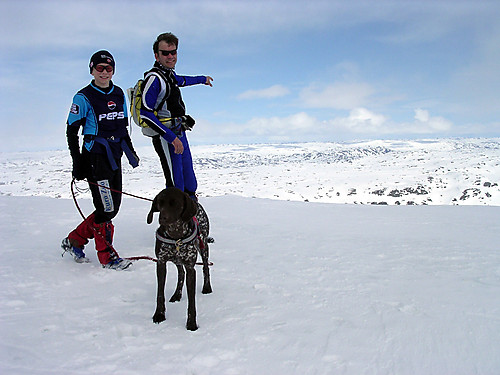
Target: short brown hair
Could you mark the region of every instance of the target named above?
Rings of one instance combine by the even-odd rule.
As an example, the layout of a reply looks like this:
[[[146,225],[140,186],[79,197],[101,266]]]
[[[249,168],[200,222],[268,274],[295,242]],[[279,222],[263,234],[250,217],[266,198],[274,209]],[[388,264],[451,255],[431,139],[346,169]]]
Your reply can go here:
[[[178,45],[178,38],[173,34],[169,32],[167,33],[163,33],[157,36],[156,40],[153,45],[153,50],[155,54],[157,54],[159,49],[159,42],[164,41],[168,44],[174,44],[177,49]]]

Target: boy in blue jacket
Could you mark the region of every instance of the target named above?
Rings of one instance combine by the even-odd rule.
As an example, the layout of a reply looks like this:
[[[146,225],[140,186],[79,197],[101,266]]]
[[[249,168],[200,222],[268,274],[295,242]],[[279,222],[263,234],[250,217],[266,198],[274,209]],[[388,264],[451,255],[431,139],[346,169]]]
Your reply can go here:
[[[121,158],[124,152],[133,168],[137,166],[139,159],[134,150],[127,128],[128,124],[127,107],[123,91],[111,81],[115,68],[115,61],[108,51],[103,50],[95,53],[91,58],[89,66],[93,80],[89,85],[82,89],[74,96],[67,122],[66,136],[73,163],[73,177],[78,180],[87,179],[96,210],[63,239],[61,246],[65,252],[69,252],[77,263],[89,262],[83,250],[89,239],[94,238],[99,261],[104,267],[118,270],[129,268],[131,261],[120,258],[112,246],[114,227],[112,220],[117,214],[121,203],[122,177]],[[78,133],[82,126],[83,144],[81,150]]]

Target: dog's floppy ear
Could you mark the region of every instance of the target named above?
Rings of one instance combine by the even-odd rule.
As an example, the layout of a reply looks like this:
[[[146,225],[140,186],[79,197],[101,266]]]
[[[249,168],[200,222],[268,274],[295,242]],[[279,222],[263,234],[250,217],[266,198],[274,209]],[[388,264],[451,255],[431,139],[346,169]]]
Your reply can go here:
[[[190,198],[188,194],[184,194],[184,209],[181,216],[181,219],[185,222],[189,221],[190,219],[196,215],[197,209],[197,204]]]
[[[151,208],[147,216],[147,223],[150,224],[152,223],[153,219],[153,215],[155,212],[159,212],[158,203],[158,198],[163,191],[159,193],[158,193],[156,197],[154,199],[152,203]]]

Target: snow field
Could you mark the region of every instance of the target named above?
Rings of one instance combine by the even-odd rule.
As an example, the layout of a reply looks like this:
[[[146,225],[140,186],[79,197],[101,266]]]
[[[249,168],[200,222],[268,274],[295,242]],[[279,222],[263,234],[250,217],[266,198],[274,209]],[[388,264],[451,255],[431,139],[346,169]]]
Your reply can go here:
[[[134,262],[133,270],[120,272],[102,269],[98,264],[92,242],[85,250],[93,263],[76,265],[68,256],[61,258],[60,241],[80,220],[71,200],[40,197],[0,197],[0,218],[2,247],[0,306],[0,372],[7,374],[265,374],[497,374],[500,370],[497,349],[500,343],[500,301],[500,256],[496,249],[499,242],[500,211],[497,207],[477,206],[370,206],[276,201],[227,195],[201,199],[211,219],[212,233],[216,241],[211,248],[213,294],[201,295],[202,271],[198,268],[197,303],[199,331],[186,331],[186,296],[181,302],[167,305],[167,320],[158,326],[152,323],[156,290],[155,265],[149,261]],[[116,221],[115,245],[122,256],[153,255],[155,225],[146,225],[149,203],[126,197]],[[167,298],[173,293],[176,276],[174,266],[168,266]],[[90,213],[91,201],[81,198],[82,211]]]

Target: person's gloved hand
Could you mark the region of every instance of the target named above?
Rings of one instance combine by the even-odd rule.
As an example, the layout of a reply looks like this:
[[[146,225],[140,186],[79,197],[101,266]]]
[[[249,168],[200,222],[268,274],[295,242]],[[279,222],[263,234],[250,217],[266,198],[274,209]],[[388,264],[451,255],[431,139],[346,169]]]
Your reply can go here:
[[[192,130],[195,124],[195,120],[189,115],[185,115],[181,117],[182,121],[182,124],[183,128],[185,131]]]
[[[134,168],[137,167],[139,164],[140,159],[136,152],[135,151],[135,150],[130,151],[132,152],[132,155],[135,159],[137,163],[137,164],[138,165],[134,166]]]
[[[73,163],[72,176],[77,180],[82,180],[86,178],[85,171],[81,155],[78,156],[73,158]]]

